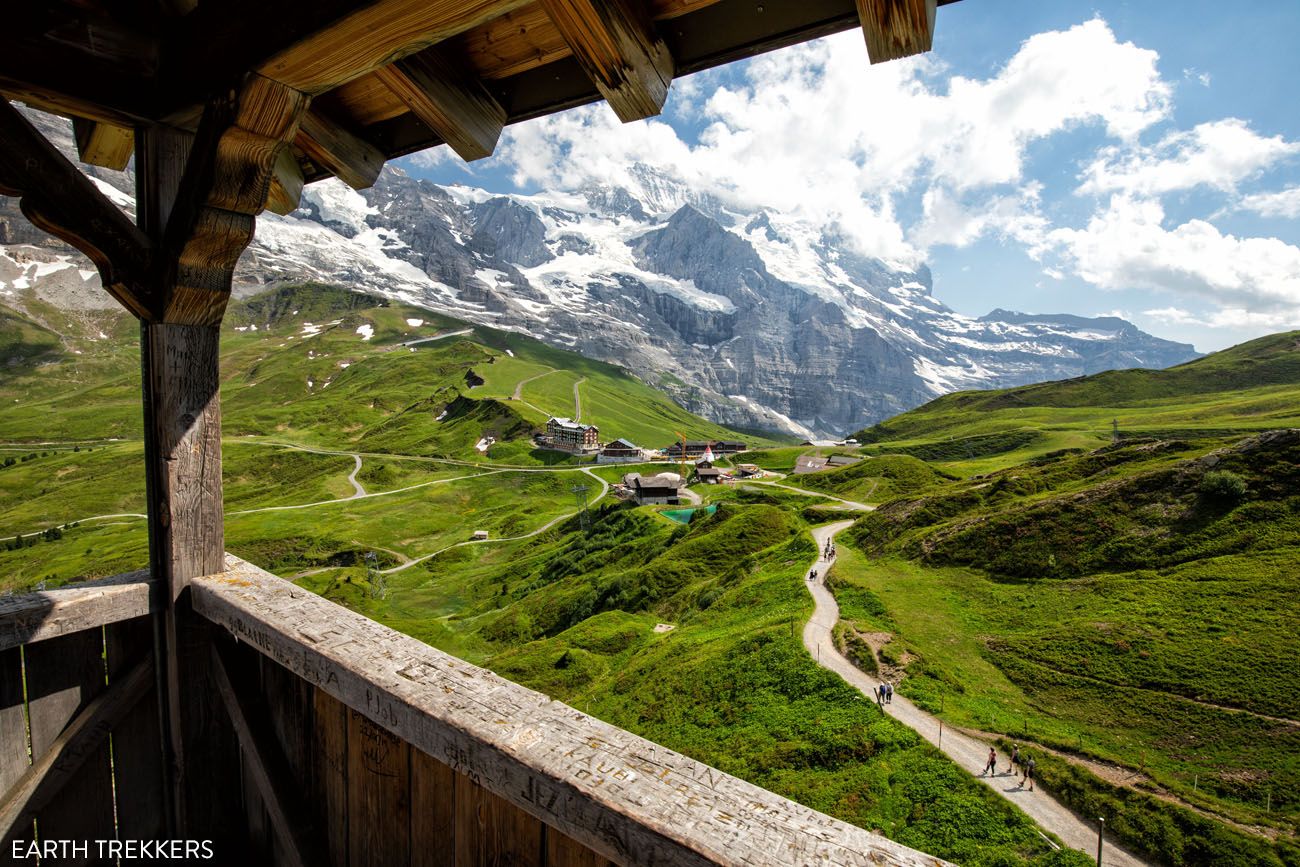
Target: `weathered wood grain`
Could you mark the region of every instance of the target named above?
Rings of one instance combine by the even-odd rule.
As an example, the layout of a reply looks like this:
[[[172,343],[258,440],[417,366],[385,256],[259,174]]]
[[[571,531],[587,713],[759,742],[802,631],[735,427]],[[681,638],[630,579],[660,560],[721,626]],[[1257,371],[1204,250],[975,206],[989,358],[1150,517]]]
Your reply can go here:
[[[487,90],[479,79],[435,46],[377,70],[379,79],[466,162],[491,156],[507,119],[505,110]]]
[[[304,117],[295,145],[312,160],[331,172],[342,181],[355,189],[364,189],[373,185],[386,161],[383,154],[374,146],[339,124],[317,112],[311,112]]]
[[[614,862],[599,855],[570,837],[552,828],[548,828],[546,834],[546,867],[615,867]]]
[[[0,598],[0,650],[37,642],[142,616],[155,609],[151,596],[152,588],[147,571],[142,570],[82,584],[45,591]]]
[[[164,294],[161,316],[163,322],[188,325],[219,325],[228,300],[235,264],[253,236],[256,215],[262,210],[269,197],[273,173],[282,150],[294,139],[310,99],[303,94],[258,75],[247,77],[239,90],[211,100],[206,106],[175,195],[175,201],[165,227],[161,274],[156,277]]]
[[[229,654],[219,650],[220,645],[214,645],[210,656],[216,688],[241,745],[245,768],[257,788],[267,815],[267,825],[280,844],[276,851],[285,856],[282,862],[290,867],[305,867],[321,863],[309,814],[302,800],[302,787],[295,783],[294,772],[282,752],[270,722],[268,709],[255,685],[234,683],[223,659]]]
[[[103,629],[96,627],[27,646],[23,649],[33,765],[25,779],[30,800],[19,801],[15,808],[35,817],[41,833],[57,839],[96,839],[111,835],[113,828],[112,781],[108,746],[103,738],[116,718],[82,713],[94,707],[122,710],[126,707],[115,702],[95,702],[106,687]],[[87,738],[68,738],[74,719],[81,723]],[[6,822],[17,817],[6,809]],[[14,807],[12,800],[5,807]]]
[[[122,718],[113,731],[113,762],[115,786],[115,808],[118,832],[122,839],[160,839],[163,833],[164,799],[163,749],[156,686],[152,678],[143,696]],[[152,617],[143,616],[105,626],[106,660],[109,684],[113,686],[127,676],[138,661],[154,651],[154,623]]]
[[[619,864],[729,865],[792,864],[934,867],[942,862],[797,804],[586,715],[398,633],[232,557],[224,574],[194,579],[191,588],[196,612],[223,626],[252,647],[412,745],[607,858]]]
[[[527,0],[372,0],[351,14],[286,48],[258,69],[261,74],[309,94],[322,93],[396,60],[437,43],[523,5]]]
[[[96,840],[114,837],[113,795],[109,776],[107,738],[111,730],[127,711],[146,693],[153,674],[153,658],[147,657],[137,663],[123,679],[84,704],[51,741],[43,744],[39,756],[23,776],[9,788],[0,804],[0,839],[9,837],[17,825],[36,817],[41,835],[49,839]],[[55,718],[57,699],[40,708],[41,720],[33,723],[33,736],[46,734],[49,725]],[[102,758],[102,772],[92,766]]]
[[[654,31],[644,8],[632,0],[542,0],[543,7],[589,78],[623,123],[659,115],[665,101],[674,71],[673,59],[667,47]]]
[[[0,793],[8,792],[11,788],[26,772],[30,765],[26,710],[24,695],[21,648],[16,647],[0,650]],[[27,821],[25,825],[14,830],[10,836],[29,840],[33,838],[31,821]],[[10,844],[10,837],[0,836],[0,844],[7,850]]]
[[[316,795],[317,821],[328,847],[328,863],[334,867],[345,867],[348,863],[348,707],[317,686],[312,686],[313,706],[313,738],[312,747],[314,791]]]
[[[304,174],[291,148],[286,147],[280,151],[273,168],[271,182],[264,208],[276,214],[287,215],[298,208],[304,183]]]
[[[455,774],[455,850],[457,867],[493,867],[508,863],[514,867],[543,867],[545,854],[544,825],[540,820],[475,783],[467,775]]]
[[[456,37],[451,43],[479,77],[490,80],[503,79],[572,55],[572,51],[538,0]],[[650,17],[656,21],[670,20],[714,4],[719,0],[653,0],[649,8]]]
[[[457,867],[455,830],[456,814],[456,773],[448,766],[417,749],[410,749],[411,765],[410,779],[411,787],[411,867]]]
[[[96,265],[104,288],[137,317],[149,318],[152,305],[148,279],[153,257],[153,244],[92,184],[90,180],[39,133],[8,101],[0,101],[0,193],[19,197],[23,213],[35,225],[73,245]]]
[[[80,161],[84,163],[119,171],[125,170],[134,148],[134,129],[73,117],[74,136]]]
[[[936,16],[936,0],[856,0],[871,63],[878,64],[931,50]]]
[[[410,745],[362,713],[350,709],[348,735],[348,786],[349,864],[353,867],[405,864],[409,861],[410,785]]]

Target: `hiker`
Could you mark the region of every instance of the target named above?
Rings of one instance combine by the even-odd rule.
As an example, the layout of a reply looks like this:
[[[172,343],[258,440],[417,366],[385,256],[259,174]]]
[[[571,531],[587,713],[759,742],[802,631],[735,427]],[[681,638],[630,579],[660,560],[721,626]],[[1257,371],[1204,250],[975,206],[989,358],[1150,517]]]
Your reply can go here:
[[[1034,791],[1034,773],[1036,769],[1036,762],[1031,756],[1026,758],[1023,764],[1023,777],[1021,783],[1022,788],[1027,781],[1029,790]]]
[[[992,775],[996,775],[997,758],[995,749],[991,747],[989,750],[988,760],[980,776]]]
[[[885,692],[885,688],[883,684],[880,684],[875,691],[878,704],[878,706],[882,707],[884,702]]]
[[[885,686],[886,690],[886,703],[892,704],[892,699],[894,691],[893,687],[892,682],[886,682]]]
[[[1015,774],[1015,768],[1018,766],[1020,758],[1020,752],[1018,744],[1014,744],[1011,753],[1009,765],[1008,769],[1006,773],[1011,774]]]

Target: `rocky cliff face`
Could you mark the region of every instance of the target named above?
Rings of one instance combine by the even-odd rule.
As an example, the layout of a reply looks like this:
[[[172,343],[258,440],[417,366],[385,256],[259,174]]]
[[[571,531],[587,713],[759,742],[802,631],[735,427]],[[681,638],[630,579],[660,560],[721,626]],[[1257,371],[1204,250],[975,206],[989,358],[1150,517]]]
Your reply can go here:
[[[314,279],[387,295],[477,322],[524,331],[550,342],[624,366],[692,410],[727,424],[820,435],[850,432],[952,390],[1009,386],[1130,366],[1164,367],[1196,357],[1192,347],[1160,340],[1119,319],[1029,315],[997,310],[978,320],[955,313],[934,298],[928,268],[909,269],[856,254],[837,236],[772,212],[739,213],[645,166],[636,166],[627,187],[591,186],[573,192],[504,197],[468,187],[441,187],[389,167],[372,189],[358,193],[333,180],[307,187],[300,210],[288,217],[264,216],[236,276],[241,295],[280,281]],[[0,202],[0,292],[51,281],[59,263],[60,295],[96,293],[98,281],[84,260],[26,224],[12,202]],[[131,176],[91,170],[102,188],[129,209]],[[44,117],[45,131],[70,150],[68,125]]]

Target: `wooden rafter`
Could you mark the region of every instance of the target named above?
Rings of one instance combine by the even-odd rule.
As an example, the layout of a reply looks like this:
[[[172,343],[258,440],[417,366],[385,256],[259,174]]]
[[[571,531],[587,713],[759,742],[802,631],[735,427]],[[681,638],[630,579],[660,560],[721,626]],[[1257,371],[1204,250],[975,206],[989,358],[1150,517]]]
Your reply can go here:
[[[124,678],[115,682],[88,703],[44,753],[12,787],[0,803],[0,839],[8,839],[12,830],[25,820],[30,827],[31,817],[42,807],[49,803],[67,781],[71,779],[107,736],[114,726],[146,693],[154,678],[153,658],[151,654],[142,659]]]
[[[936,0],[856,0],[871,63],[875,64],[909,56],[931,50],[936,14]]]
[[[658,115],[662,108],[674,73],[673,59],[667,47],[655,32],[644,8],[629,0],[542,0],[542,5],[587,75],[623,123]]]
[[[84,163],[123,172],[129,162],[134,146],[134,134],[132,129],[111,124],[73,117],[74,136],[80,160]]]
[[[299,133],[294,143],[310,159],[328,170],[342,181],[355,189],[364,189],[373,185],[386,160],[380,150],[344,126],[314,110],[303,117]]]
[[[212,90],[250,69],[311,95],[321,94],[395,60],[435,44],[524,4],[528,0],[281,0],[275,4],[270,22],[265,0],[230,0],[220,3],[202,3],[180,22],[178,37],[165,45],[164,78],[176,82],[162,100],[175,111],[193,100],[192,89]]]
[[[22,211],[33,224],[73,245],[88,256],[99,271],[104,288],[135,315],[148,319],[151,303],[147,282],[154,251],[149,240],[92,182],[39,133],[19,111],[6,101],[0,104],[0,193],[20,197]]]
[[[504,127],[506,112],[480,81],[435,47],[398,61],[377,71],[380,80],[421,120],[427,124],[465,161],[471,161],[491,155]]]
[[[304,176],[300,165],[291,148],[284,148],[277,158],[274,168],[265,208],[277,214],[286,215],[298,208],[304,183]]]

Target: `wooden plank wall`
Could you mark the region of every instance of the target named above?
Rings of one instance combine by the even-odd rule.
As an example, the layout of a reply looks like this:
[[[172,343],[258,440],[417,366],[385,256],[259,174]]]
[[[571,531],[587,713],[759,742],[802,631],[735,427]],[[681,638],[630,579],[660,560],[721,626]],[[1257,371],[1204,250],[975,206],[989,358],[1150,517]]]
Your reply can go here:
[[[573,867],[611,867],[613,863],[510,803],[487,791],[474,780],[415,748],[376,723],[244,645],[239,653],[260,660],[260,681],[277,737],[315,821],[314,836],[325,843],[331,867]],[[284,863],[264,814],[262,803],[255,795],[246,799],[253,850],[270,864]]]
[[[0,650],[0,797],[18,781],[35,759],[39,759],[88,703],[135,667],[152,649],[152,625],[147,615]],[[0,851],[10,852],[10,840],[60,840],[155,839],[161,835],[159,799],[162,785],[162,759],[156,699],[152,686],[35,817],[15,829]],[[117,863],[96,861],[93,843],[90,860],[79,863]]]

